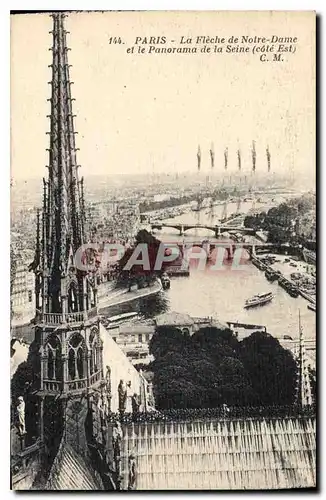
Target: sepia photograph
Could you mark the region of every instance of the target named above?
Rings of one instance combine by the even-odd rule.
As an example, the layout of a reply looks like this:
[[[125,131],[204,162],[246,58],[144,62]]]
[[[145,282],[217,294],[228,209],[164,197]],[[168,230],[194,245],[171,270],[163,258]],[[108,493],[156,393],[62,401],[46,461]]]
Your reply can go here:
[[[316,12],[307,11],[148,11],[93,11],[13,12],[10,17],[10,484],[12,490],[65,491],[239,491],[313,489],[317,488],[316,469],[316,325],[317,321],[316,250]]]

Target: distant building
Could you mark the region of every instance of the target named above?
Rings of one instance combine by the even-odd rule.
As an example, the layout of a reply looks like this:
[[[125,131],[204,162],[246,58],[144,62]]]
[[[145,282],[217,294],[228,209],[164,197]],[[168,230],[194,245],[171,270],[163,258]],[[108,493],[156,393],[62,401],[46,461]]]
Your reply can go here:
[[[175,327],[179,329],[186,335],[192,335],[201,328],[210,327],[214,327],[222,329],[227,329],[228,325],[218,321],[214,318],[210,317],[206,317],[200,318],[196,317],[192,317],[186,314],[177,313],[172,311],[161,315],[156,318],[155,322],[157,327],[166,326]]]
[[[169,194],[156,194],[158,195],[154,195],[153,200],[154,202],[158,202],[167,200],[171,199],[171,195]]]
[[[140,217],[139,204],[132,199],[126,199],[118,202],[114,201],[110,202],[94,203],[88,206],[87,211],[87,216],[92,240],[97,242],[110,241],[120,242],[124,243],[128,242],[132,242],[140,227]]]
[[[222,329],[228,329],[228,325],[210,317],[202,318],[196,317],[192,317],[186,314],[177,313],[172,311],[172,312],[161,314],[157,318],[150,320],[136,322],[132,321],[118,325],[111,324],[108,328],[110,335],[119,347],[135,366],[140,363],[147,364],[154,359],[149,352],[149,344],[151,339],[157,328],[162,326],[178,328],[184,335],[188,336],[192,335],[201,328],[210,327],[216,327]]]
[[[155,331],[155,326],[154,322],[149,323],[140,322],[132,323],[116,326],[111,326],[108,331],[118,346],[131,361],[133,365],[137,365],[139,363],[147,364],[154,359],[149,353],[149,343]]]
[[[27,263],[17,262],[17,265],[11,293],[12,320],[14,322],[24,319],[28,317],[32,318],[35,312],[35,278],[33,273],[29,272]]]

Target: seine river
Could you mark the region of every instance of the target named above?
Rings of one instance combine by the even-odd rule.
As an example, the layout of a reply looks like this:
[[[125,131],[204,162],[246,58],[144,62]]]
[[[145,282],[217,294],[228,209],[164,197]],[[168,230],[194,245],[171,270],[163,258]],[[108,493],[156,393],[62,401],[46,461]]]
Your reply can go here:
[[[300,309],[301,322],[306,339],[315,339],[316,314],[307,308],[308,303],[303,297],[293,298],[275,282],[271,283],[267,281],[263,273],[247,260],[241,270],[235,270],[231,268],[231,264],[225,265],[219,270],[213,272],[208,264],[204,270],[199,270],[195,260],[188,277],[172,277],[170,290],[163,292],[157,297],[152,297],[127,306],[119,307],[113,314],[134,310],[138,310],[143,316],[153,316],[164,311],[174,311],[200,317],[212,316],[223,322],[240,322],[266,326],[269,333],[278,338],[289,335],[294,339],[299,337],[298,320]],[[185,236],[179,237],[179,231],[169,228],[156,231],[155,236],[163,241],[176,242],[182,240],[200,240],[214,236],[213,232],[202,229],[187,230]],[[223,205],[217,205],[212,214],[208,208],[197,212],[190,212],[166,221],[172,222],[193,223],[197,222],[215,224],[223,209]],[[256,308],[244,309],[244,302],[253,295],[271,290],[275,296],[271,303]],[[295,271],[288,264],[280,262],[277,267],[286,274]],[[241,212],[246,212],[253,206],[250,202],[241,205]],[[230,214],[236,211],[236,204],[229,204],[228,210]]]

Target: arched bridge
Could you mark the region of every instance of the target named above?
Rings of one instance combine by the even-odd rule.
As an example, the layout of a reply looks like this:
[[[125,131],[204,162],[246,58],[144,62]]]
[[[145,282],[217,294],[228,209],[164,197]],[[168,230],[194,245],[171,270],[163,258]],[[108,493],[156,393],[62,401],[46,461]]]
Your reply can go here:
[[[255,230],[251,228],[246,228],[242,226],[233,226],[230,224],[205,224],[195,223],[191,224],[177,223],[159,222],[151,223],[151,230],[155,229],[162,230],[162,228],[172,228],[178,230],[181,236],[187,231],[193,229],[206,229],[214,232],[216,238],[222,233],[233,231],[240,232],[244,234],[255,234]]]
[[[297,249],[294,247],[289,246],[285,244],[280,244],[257,242],[252,243],[248,242],[219,241],[215,241],[207,239],[202,240],[193,240],[188,242],[176,243],[179,248],[182,257],[184,254],[186,248],[197,247],[203,248],[208,256],[210,256],[214,250],[220,247],[224,248],[226,251],[229,259],[233,257],[235,250],[240,248],[247,251],[250,259],[258,255],[268,253],[295,254]]]

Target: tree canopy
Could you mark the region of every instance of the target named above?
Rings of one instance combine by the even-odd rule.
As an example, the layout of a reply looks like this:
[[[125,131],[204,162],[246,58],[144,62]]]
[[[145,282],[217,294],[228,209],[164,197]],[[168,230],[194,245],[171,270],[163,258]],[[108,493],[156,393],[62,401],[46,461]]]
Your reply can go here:
[[[142,229],[137,234],[135,240],[135,245],[131,248],[127,250],[120,260],[118,265],[119,271],[119,282],[124,284],[127,283],[130,285],[136,283],[141,284],[144,282],[149,280],[157,275],[160,275],[164,269],[166,263],[162,263],[161,269],[156,270],[155,267],[156,260],[162,243],[146,230]],[[139,245],[139,254],[134,254],[137,245]],[[135,263],[131,259],[133,255],[135,260],[140,264]],[[148,262],[149,266],[146,266],[147,260],[148,255]],[[127,266],[128,262],[130,262],[130,266]],[[141,245],[145,245],[142,248]]]
[[[150,367],[154,374],[154,387],[156,403],[159,410],[194,408],[213,408],[226,404],[230,406],[290,405],[294,403],[297,368],[291,353],[283,348],[278,341],[267,333],[256,332],[239,342],[229,329],[221,329],[213,327],[199,329],[192,337],[185,337],[181,330],[174,327],[163,326],[158,327],[150,342],[150,352],[155,358]]]
[[[312,213],[315,211],[315,196],[306,194],[281,204],[279,206],[270,208],[267,213],[263,212],[258,214],[245,216],[244,226],[252,229],[268,231],[268,241],[272,243],[284,243],[291,242],[295,243],[308,238],[303,229],[306,225],[305,218],[312,223],[313,219]]]

